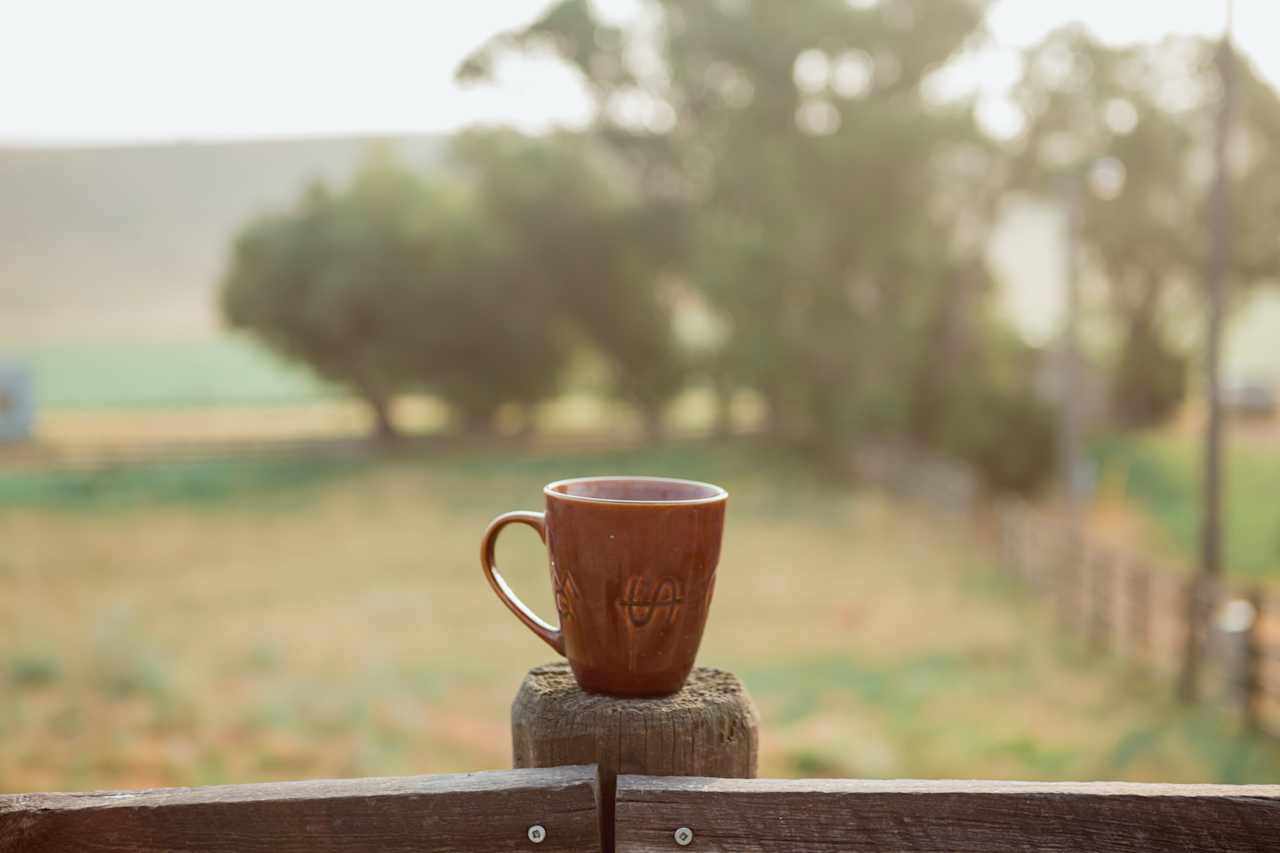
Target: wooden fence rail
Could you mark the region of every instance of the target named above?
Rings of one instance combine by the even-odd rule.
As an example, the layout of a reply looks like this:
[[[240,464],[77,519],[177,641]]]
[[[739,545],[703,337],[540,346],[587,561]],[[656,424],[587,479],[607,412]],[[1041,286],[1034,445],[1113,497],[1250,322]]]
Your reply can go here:
[[[1190,598],[1196,590],[1193,580],[1170,569],[1162,569],[1084,537],[1076,538],[1063,522],[1020,502],[1009,502],[998,509],[999,538],[1004,563],[1019,581],[1046,601],[1063,627],[1081,638],[1083,647],[1095,654],[1115,654],[1138,665],[1171,672],[1177,670],[1188,630]],[[1271,612],[1260,589],[1223,587],[1212,591],[1207,604],[1211,614],[1201,639],[1210,675],[1207,694],[1240,715],[1249,727],[1280,734],[1280,644],[1272,636],[1271,620],[1280,616]]]
[[[866,851],[1001,853],[1008,851],[1194,851],[1212,853],[1280,850],[1280,786],[1251,786],[931,781],[789,780],[625,775],[616,778],[616,850],[625,853],[678,853],[681,849],[742,853]],[[82,794],[35,794],[0,797],[0,852],[76,851],[298,853],[371,853],[520,851],[598,851],[597,817],[601,809],[595,766],[572,766],[440,776],[305,782]]]
[[[510,851],[535,849],[532,839],[539,836],[538,853],[598,850],[596,768],[568,767],[415,777],[336,780],[75,794],[34,794],[0,797],[0,853],[68,853],[87,850],[96,853],[220,853],[224,851],[294,853],[419,853],[430,851]]]
[[[620,776],[617,784],[616,833],[618,853],[669,853],[680,849],[674,835],[682,829],[690,850],[742,853],[896,851],[903,853],[1011,853],[1015,851],[1107,851],[1113,853],[1144,851],[1280,851],[1280,786],[1161,785],[1125,783],[1053,783],[954,781],[891,781],[732,779]]]

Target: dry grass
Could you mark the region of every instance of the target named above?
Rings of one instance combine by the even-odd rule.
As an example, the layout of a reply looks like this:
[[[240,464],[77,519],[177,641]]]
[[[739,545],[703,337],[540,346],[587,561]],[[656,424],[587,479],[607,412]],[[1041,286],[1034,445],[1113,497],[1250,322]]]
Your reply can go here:
[[[178,404],[146,407],[50,407],[42,411],[36,425],[36,441],[50,450],[88,448],[105,450],[162,444],[177,447],[229,441],[268,441],[353,438],[370,434],[373,424],[367,406],[351,397],[332,397],[275,404],[254,403],[203,405]],[[618,434],[639,436],[644,426],[633,408],[598,392],[579,390],[566,392],[538,405],[531,414],[514,405],[500,408],[494,425],[500,434],[513,434],[522,431],[530,414],[535,431],[548,436]],[[432,396],[405,394],[396,399],[392,414],[399,428],[409,434],[431,434],[448,430],[452,426],[447,405]],[[715,417],[715,402],[710,388],[690,387],[676,397],[666,411],[667,426],[675,432],[709,432]],[[744,391],[735,396],[731,413],[735,425],[744,432],[760,425],[764,407],[758,396]]]
[[[742,673],[765,715],[762,772],[773,775],[942,776],[1280,781],[1280,762],[1272,745],[1230,735],[1224,719],[1171,708],[1164,685],[1120,672],[1117,664],[1085,664],[1009,586],[968,530],[815,478],[796,462],[749,448],[682,448],[614,455],[533,458],[476,453],[339,470],[328,482],[215,502],[146,503],[121,508],[5,510],[0,525],[0,790],[76,789],[478,769],[509,765],[508,704],[523,673],[550,653],[500,607],[480,577],[475,550],[482,527],[498,511],[539,505],[539,485],[554,476],[622,471],[679,474],[722,481],[732,492],[726,547],[702,661]],[[551,611],[544,555],[533,534],[512,533],[500,553],[506,575],[540,613]]]

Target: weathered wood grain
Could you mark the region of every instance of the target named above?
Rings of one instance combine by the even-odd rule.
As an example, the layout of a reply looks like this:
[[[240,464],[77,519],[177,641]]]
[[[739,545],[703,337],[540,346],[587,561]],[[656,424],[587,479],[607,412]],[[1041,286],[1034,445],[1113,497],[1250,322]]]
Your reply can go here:
[[[294,853],[423,853],[427,851],[594,851],[598,849],[596,770],[592,766],[413,777],[336,780],[74,794],[31,794],[0,797],[0,853],[32,853],[84,851],[103,853],[257,852]],[[527,836],[532,824],[545,826],[546,838],[536,849]]]
[[[567,764],[598,764],[600,773],[602,850],[612,851],[614,783],[618,773],[677,776],[752,777],[756,775],[759,715],[740,681],[730,673],[710,668],[696,668],[682,691],[667,697],[644,699],[619,698],[586,693],[578,687],[566,663],[556,663],[533,668],[526,677],[512,705],[513,758],[515,767],[546,767]]]
[[[690,851],[732,851],[738,853],[898,851],[918,853],[998,853],[1009,851],[1128,853],[1139,851],[1280,851],[1280,786],[1151,785],[1126,783],[1043,783],[938,781],[756,780],[622,776],[617,779],[616,838],[618,853],[679,850],[672,833],[681,826],[694,831]]]

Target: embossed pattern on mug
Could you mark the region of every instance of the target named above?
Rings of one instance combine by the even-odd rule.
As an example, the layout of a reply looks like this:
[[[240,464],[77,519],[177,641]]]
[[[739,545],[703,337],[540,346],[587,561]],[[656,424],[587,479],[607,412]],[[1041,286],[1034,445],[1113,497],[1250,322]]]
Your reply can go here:
[[[648,626],[657,611],[666,610],[667,624],[674,624],[679,614],[679,607],[684,601],[679,580],[671,576],[664,577],[658,582],[652,594],[646,594],[647,582],[643,576],[633,575],[627,580],[624,597],[617,602],[626,610],[630,624],[637,628]]]

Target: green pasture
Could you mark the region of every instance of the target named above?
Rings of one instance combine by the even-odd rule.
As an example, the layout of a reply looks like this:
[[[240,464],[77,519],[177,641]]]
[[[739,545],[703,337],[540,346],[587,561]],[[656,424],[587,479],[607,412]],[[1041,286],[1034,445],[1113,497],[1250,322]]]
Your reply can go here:
[[[1155,521],[1160,541],[1148,544],[1173,553],[1187,563],[1194,563],[1199,533],[1200,446],[1195,435],[1161,433],[1111,438],[1098,443],[1094,450],[1104,488],[1118,491]],[[1280,577],[1280,442],[1264,437],[1232,435],[1227,438],[1224,501],[1225,568],[1234,577],[1254,579]]]
[[[224,336],[203,340],[49,344],[0,350],[0,358],[28,365],[34,376],[38,403],[44,409],[78,408],[197,407],[228,405],[273,405],[306,402],[335,395],[335,389],[304,368],[285,362],[250,339],[234,336]]]

